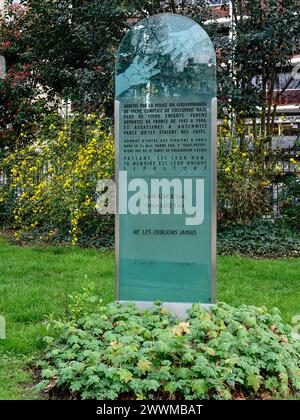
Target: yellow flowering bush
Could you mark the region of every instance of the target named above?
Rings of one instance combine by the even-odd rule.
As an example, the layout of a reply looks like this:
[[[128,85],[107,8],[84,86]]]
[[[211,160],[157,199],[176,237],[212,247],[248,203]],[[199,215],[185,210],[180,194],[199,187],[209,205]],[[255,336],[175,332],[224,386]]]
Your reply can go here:
[[[273,171],[273,164],[266,166],[266,157],[264,153],[256,154],[255,147],[251,148],[247,147],[245,148],[241,147],[240,139],[230,133],[226,120],[223,125],[219,127],[218,134],[218,220],[222,223],[249,223],[259,216],[266,215],[271,211],[270,206],[270,199],[268,189]]]
[[[15,151],[5,159],[5,164],[10,167],[11,187],[16,193],[16,201],[13,214],[17,240],[27,239],[39,239],[45,241],[55,241],[86,244],[91,245],[106,245],[113,240],[113,216],[100,216],[96,210],[96,187],[98,179],[108,179],[114,176],[114,142],[112,134],[105,119],[92,114],[87,117],[75,116],[67,120],[63,119],[58,116],[47,122],[41,127],[37,136],[31,144]]]
[[[9,166],[5,163],[3,159],[0,159],[0,226],[6,229],[10,229],[13,225],[13,210],[15,205],[16,199],[16,193],[14,189],[10,188],[10,176]]]

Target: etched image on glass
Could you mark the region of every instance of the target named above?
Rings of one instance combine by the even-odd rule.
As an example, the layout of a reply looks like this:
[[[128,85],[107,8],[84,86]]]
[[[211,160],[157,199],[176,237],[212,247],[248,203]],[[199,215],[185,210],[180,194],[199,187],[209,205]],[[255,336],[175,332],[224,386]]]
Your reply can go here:
[[[156,16],[150,19],[146,19],[139,23],[126,35],[119,49],[116,70],[116,99],[120,96],[134,97],[147,95],[164,96],[178,96],[183,95],[193,89],[196,93],[204,93],[211,94],[215,92],[215,67],[216,63],[215,54],[212,43],[206,32],[196,23],[186,17],[165,14]]]

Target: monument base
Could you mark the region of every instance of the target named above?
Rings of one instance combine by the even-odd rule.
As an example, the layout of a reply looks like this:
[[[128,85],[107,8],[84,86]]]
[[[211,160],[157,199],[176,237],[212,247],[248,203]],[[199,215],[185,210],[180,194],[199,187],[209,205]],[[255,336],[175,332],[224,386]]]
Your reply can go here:
[[[187,317],[187,311],[195,304],[193,303],[188,303],[164,302],[166,303],[162,303],[162,307],[167,309],[172,313],[178,317],[182,318]],[[137,301],[132,301],[134,302],[126,301],[118,301],[116,302],[122,305],[127,305],[131,303],[134,303],[138,309],[142,310],[146,310],[153,306],[155,302]],[[205,310],[210,310],[212,306],[215,306],[212,304],[200,304],[201,308]]]

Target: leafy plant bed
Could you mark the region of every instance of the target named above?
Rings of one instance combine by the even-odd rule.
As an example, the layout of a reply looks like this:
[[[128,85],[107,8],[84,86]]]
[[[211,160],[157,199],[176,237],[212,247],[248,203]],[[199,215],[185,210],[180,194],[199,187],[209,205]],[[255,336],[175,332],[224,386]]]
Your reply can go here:
[[[35,387],[36,391],[44,390],[51,397],[83,399],[244,399],[282,397],[291,396],[300,389],[300,346],[291,336],[291,328],[283,323],[278,309],[269,310],[245,305],[235,309],[222,302],[212,307],[211,312],[204,311],[196,304],[190,311],[188,318],[182,321],[175,318],[159,304],[144,312],[140,312],[134,305],[122,306],[111,304],[97,308],[97,313],[91,313],[83,316],[80,310],[74,312],[71,320],[54,323],[51,336],[47,338],[48,350],[41,362],[42,383]]]
[[[218,255],[241,255],[262,258],[277,258],[281,257],[296,258],[300,257],[300,235],[292,232],[288,229],[280,224],[267,221],[258,221],[250,225],[237,225],[225,228],[219,228],[218,237]]]

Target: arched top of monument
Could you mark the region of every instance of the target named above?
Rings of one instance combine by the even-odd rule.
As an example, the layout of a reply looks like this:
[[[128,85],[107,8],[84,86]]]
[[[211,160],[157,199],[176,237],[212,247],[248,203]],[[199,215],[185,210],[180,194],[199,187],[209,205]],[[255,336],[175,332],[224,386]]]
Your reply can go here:
[[[204,95],[215,96],[215,79],[216,57],[212,42],[205,30],[191,19],[180,15],[166,13],[153,16],[140,21],[126,34],[121,43],[117,54],[116,71],[116,98],[125,97],[162,96],[178,96],[191,93]]]

